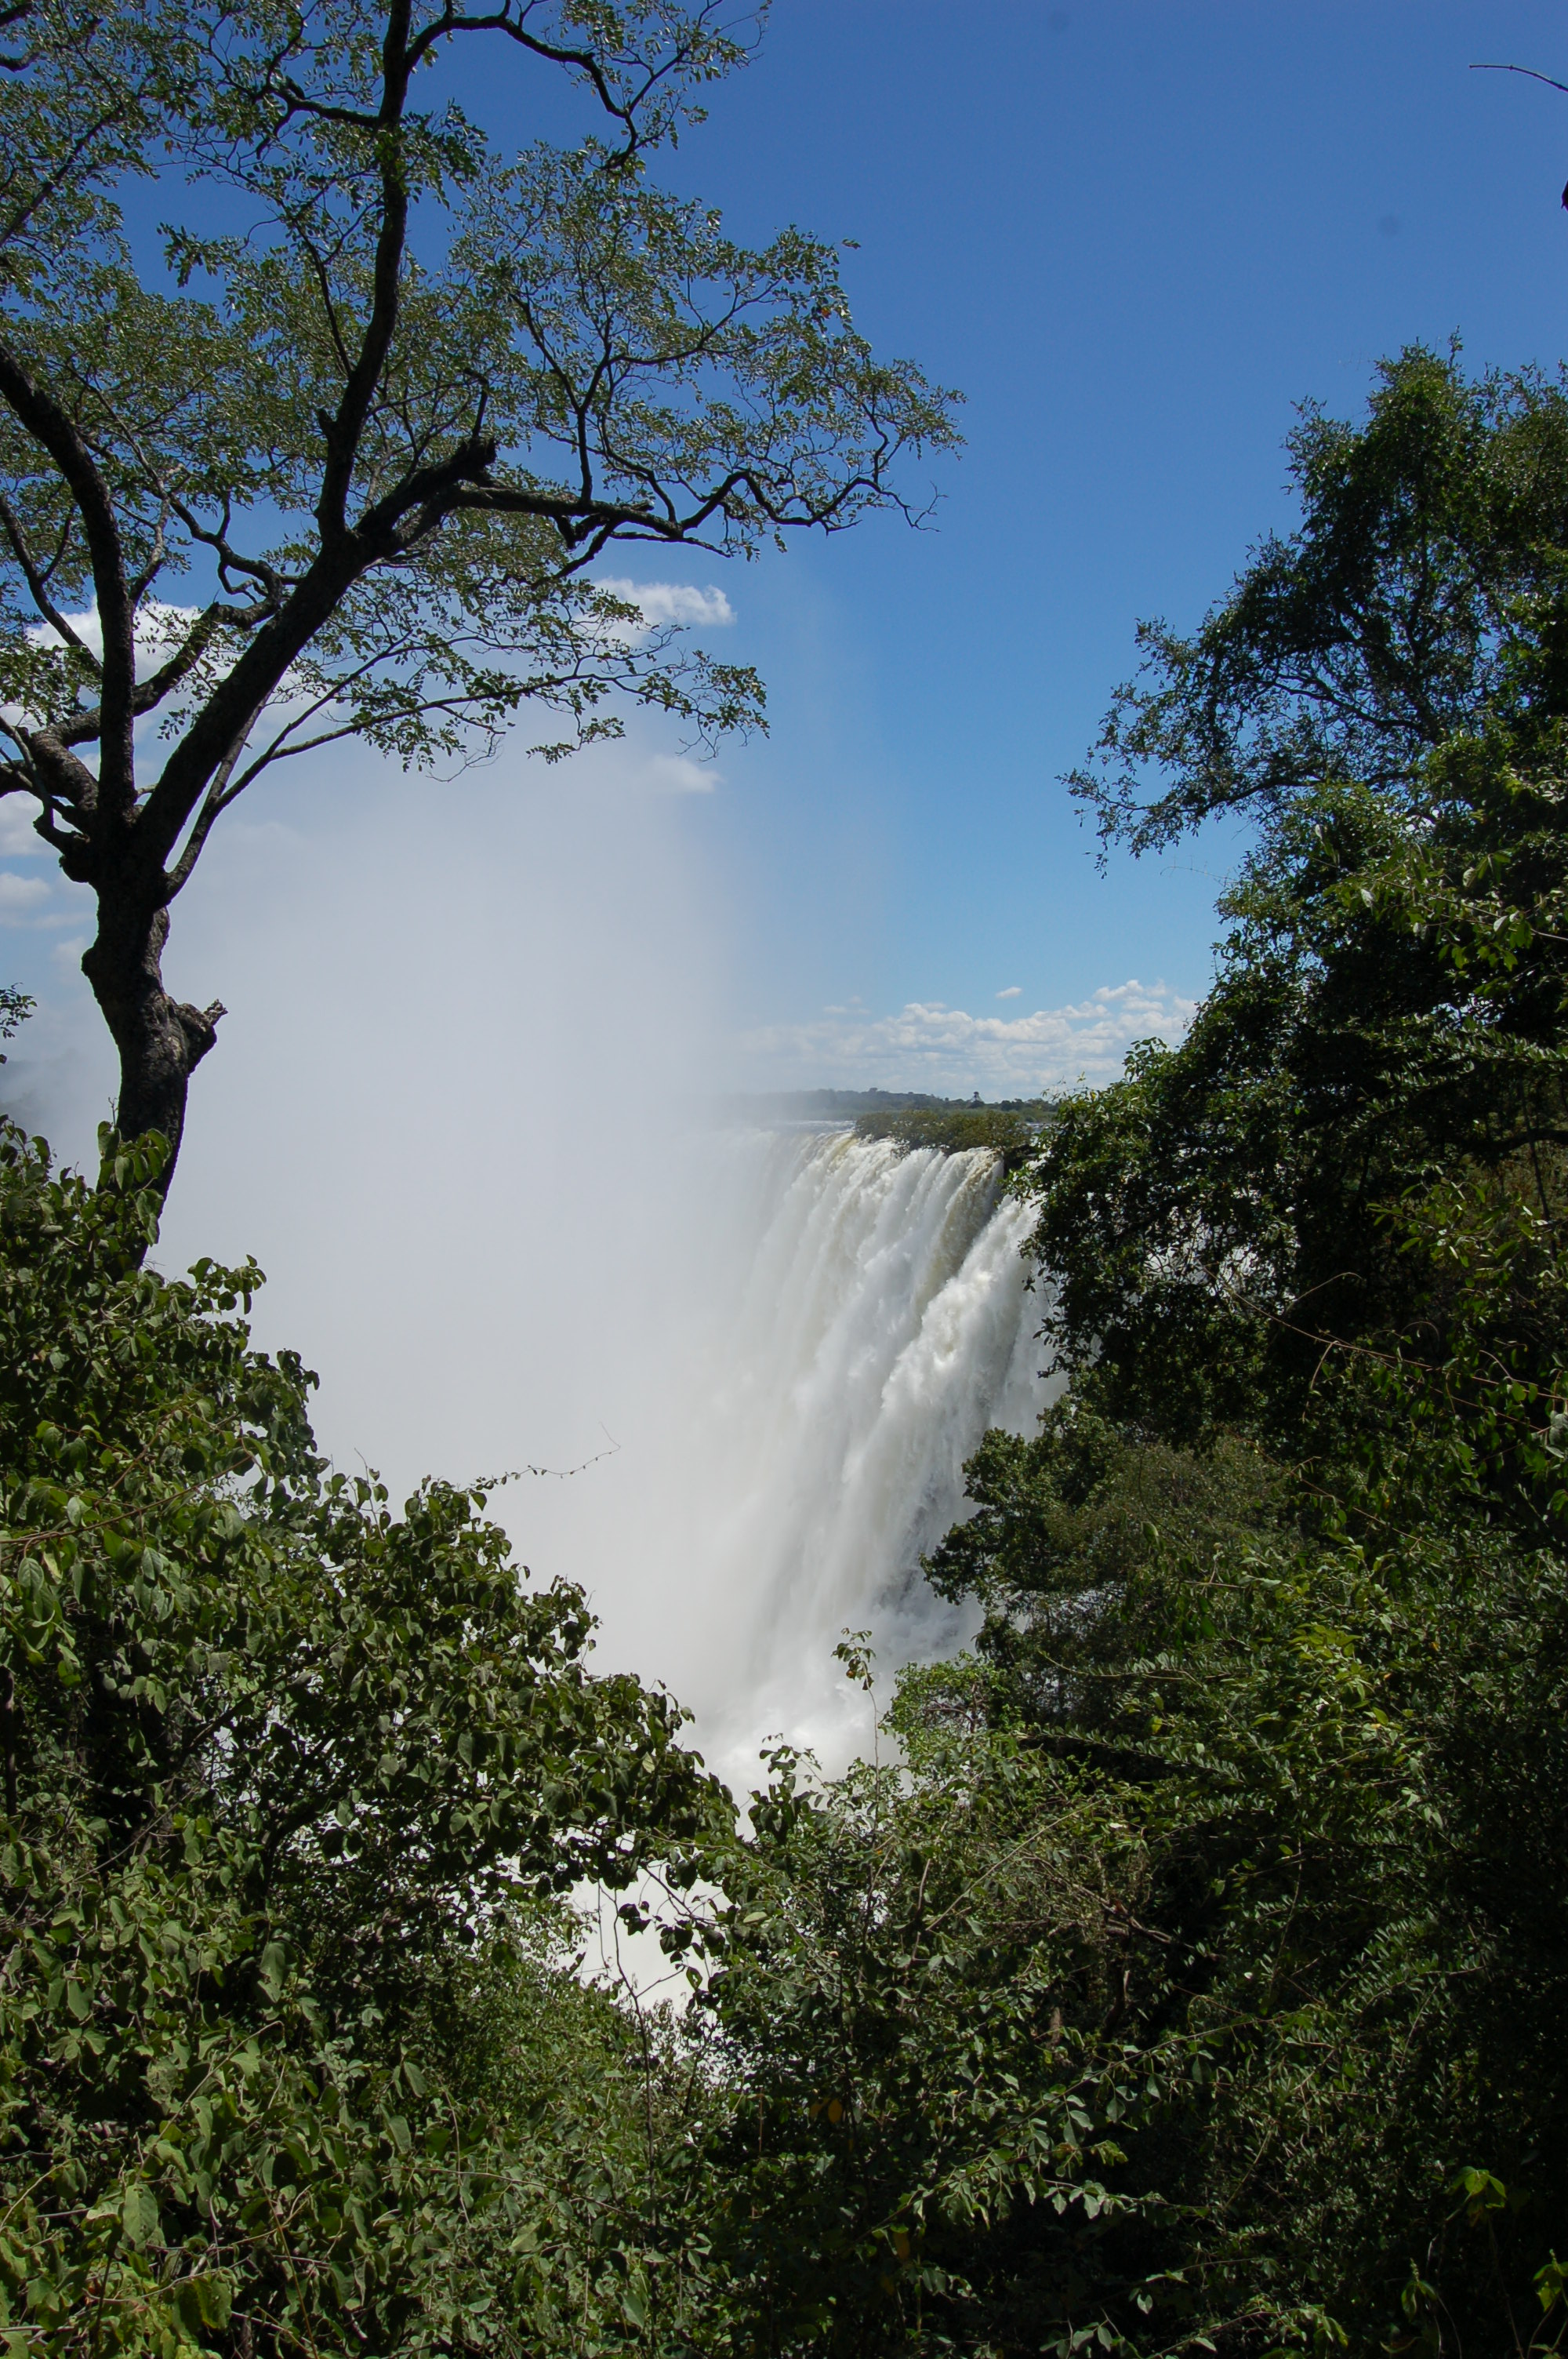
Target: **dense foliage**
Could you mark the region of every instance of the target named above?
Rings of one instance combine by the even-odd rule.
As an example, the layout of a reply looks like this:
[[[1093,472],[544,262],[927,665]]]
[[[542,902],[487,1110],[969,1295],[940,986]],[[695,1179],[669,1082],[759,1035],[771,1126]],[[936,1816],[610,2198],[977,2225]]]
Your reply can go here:
[[[6,1959],[0,1994],[0,2300],[25,2349],[171,2352],[189,2343],[266,2351],[486,2347],[500,2303],[546,2348],[593,2315],[598,2276],[615,2281],[621,2189],[645,2173],[636,2113],[605,2099],[633,2073],[627,2031],[559,1966],[559,1897],[587,1876],[622,1888],[655,1854],[677,1884],[727,1808],[678,1740],[679,1713],[627,1678],[592,1679],[584,1663],[590,1625],[579,1592],[526,1588],[479,1495],[432,1484],[395,1516],[376,1485],[330,1473],[312,1451],[300,1365],[254,1353],[237,1315],[259,1273],[202,1267],[173,1285],[140,1266],[153,1213],[151,1155],[124,1152],[93,1192],[13,1133],[0,1142],[0,1630],[5,1825],[0,1862]]]
[[[1500,2354],[1560,2341],[1568,2198],[1568,2082],[1560,2050],[1568,1827],[1564,1283],[1568,1277],[1563,679],[1560,665],[1568,402],[1536,380],[1467,383],[1455,362],[1415,352],[1388,367],[1362,428],[1309,419],[1295,441],[1303,527],[1266,546],[1192,641],[1149,630],[1145,679],[1121,693],[1085,788],[1111,833],[1155,843],[1226,805],[1250,812],[1254,843],[1230,892],[1217,984],[1181,1047],[1144,1046],[1117,1086],[1065,1103],[1021,1182],[1034,1202],[1047,1347],[1071,1385],[1036,1440],[990,1435],[969,1470],[973,1511],[931,1561],[936,1586],[984,1613],[975,1662],[912,1687],[904,1706],[930,1720],[958,1710],[1060,1768],[1140,1849],[1142,1924],[1116,2006],[1064,2006],[1065,2025],[1164,2060],[1185,2042],[1202,2097],[1158,2102],[1108,2187],[1144,2214],[1137,2248],[1167,2274],[1145,2329],[1108,2259],[1062,2313],[1073,2330],[1152,2352],[1192,2341],[1249,2353],[1305,2341]]]
[[[1416,2350],[1491,2356],[1558,2347],[1568,2330],[1568,2075],[1562,2051],[1568,1890],[1568,1451],[1563,702],[1558,665],[1568,404],[1555,386],[1466,382],[1455,362],[1415,352],[1388,368],[1362,428],[1309,419],[1298,440],[1303,530],[1267,546],[1193,641],[1146,634],[1152,670],[1118,701],[1088,788],[1110,830],[1152,843],[1228,804],[1251,813],[1253,846],[1230,893],[1217,982],[1182,1046],[1141,1048],[1119,1084],[1063,1103],[1015,1181],[1034,1204],[1045,1347],[1070,1384],[1036,1438],[990,1434],[968,1470],[972,1511],[931,1559],[932,1580],[982,1617],[973,1655],[905,1677],[892,1718],[900,1758],[823,1786],[785,1756],[756,1808],[704,2005],[732,2113],[709,2129],[718,2258],[741,2346],[789,2352]]]

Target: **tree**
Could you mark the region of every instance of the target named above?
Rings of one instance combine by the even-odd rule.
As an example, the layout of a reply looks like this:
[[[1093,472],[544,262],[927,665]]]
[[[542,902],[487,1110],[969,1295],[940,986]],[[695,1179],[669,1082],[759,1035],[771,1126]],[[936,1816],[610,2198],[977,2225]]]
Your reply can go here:
[[[1160,2256],[1142,2200],[1118,2188],[1129,2145],[1162,2102],[1180,2104],[1194,2060],[1186,2041],[1121,2043],[1115,2002],[1141,1899],[1142,1850],[1115,1797],[960,1708],[922,1713],[918,1678],[890,1717],[905,1758],[899,1767],[861,1764],[829,1783],[786,1752],[773,1756],[768,1787],[752,1798],[752,1840],[726,1873],[730,1904],[715,1942],[719,1966],[699,2004],[737,2101],[709,2137],[708,2237],[747,2351],[765,2320],[768,2349],[806,2354],[1073,2350],[1118,2311],[1147,2311]],[[942,1665],[933,1679],[949,1703],[963,1677]]]
[[[1304,530],[1264,550],[1232,598],[1119,709],[1161,791],[1109,779],[1106,817],[1152,842],[1228,802],[1253,819],[1216,985],[1182,1045],[1144,1044],[1121,1082],[1054,1106],[1011,1185],[1035,1203],[1043,1318],[1072,1385],[1033,1437],[989,1434],[968,1469],[969,1512],[926,1564],[936,1588],[979,1616],[975,1657],[907,1672],[892,1718],[901,1757],[824,1786],[783,1757],[735,1862],[703,2006],[733,2102],[710,2128],[711,2246],[741,2346],[812,2353],[1280,2354],[1375,2349],[1517,2359],[1568,2341],[1561,2221],[1568,2190],[1568,2081],[1562,2064],[1568,1771],[1561,1702],[1568,1658],[1568,1375],[1562,1351],[1568,1288],[1568,906],[1555,464],[1565,417],[1555,391],[1466,386],[1452,365],[1415,354],[1389,369],[1366,428],[1317,426]]]
[[[1364,424],[1336,420],[1309,407],[1287,445],[1303,520],[1292,536],[1269,535],[1190,638],[1154,620],[1138,625],[1141,674],[1118,690],[1090,757],[1066,782],[1095,813],[1103,837],[1140,852],[1164,844],[1218,812],[1235,810],[1265,826],[1303,793],[1353,781],[1394,802],[1419,792],[1422,757],[1488,715],[1535,727],[1568,713],[1563,544],[1568,534],[1568,375],[1552,384],[1530,373],[1466,379],[1457,358],[1414,346],[1381,366]]]
[[[91,1190],[9,1128],[0,1139],[0,1901],[7,1964],[0,1996],[0,2332],[60,2353],[463,2351],[570,2345],[589,2310],[624,2334],[629,2259],[659,2242],[648,2074],[624,2024],[573,1976],[560,1897],[585,1875],[622,1889],[655,1860],[677,1886],[732,1835],[730,1799],[679,1741],[682,1716],[667,1697],[586,1668],[592,1625],[579,1590],[528,1587],[479,1493],[427,1484],[396,1515],[376,1484],[330,1474],[313,1450],[301,1364],[253,1351],[241,1313],[259,1274],[201,1265],[178,1283],[141,1265],[157,1212],[156,1152],[119,1148]]]
[[[1119,692],[1090,766],[1076,777],[1108,836],[1143,851],[1227,809],[1248,819],[1252,842],[1219,906],[1227,921],[1215,984],[1182,1044],[1141,1046],[1121,1083],[1064,1106],[1035,1165],[1036,1253],[1058,1276],[1046,1317],[1062,1356],[1109,1413],[1184,1441],[1238,1424],[1294,1461],[1314,1448],[1303,1421],[1333,1425],[1335,1388],[1321,1379],[1324,1351],[1428,1322],[1424,1350],[1441,1359],[1445,1281],[1395,1214],[1404,1201],[1464,1169],[1521,1179],[1544,1217],[1554,1210],[1568,1124],[1568,878],[1562,792],[1568,708],[1562,544],[1568,506],[1568,406],[1562,388],[1528,379],[1466,381],[1455,362],[1416,350],[1384,366],[1364,424],[1310,418],[1292,440],[1305,515],[1297,534],[1267,541],[1190,640],[1146,625],[1144,676]]]
[[[1105,2178],[1124,2219],[1089,2256],[1073,2321],[1087,2339],[1103,2318],[1125,2351],[1334,2349],[1505,2354],[1561,2349],[1565,2330],[1560,2223],[1568,2183],[1568,2095],[1555,2031],[1563,2001],[1562,1875],[1568,1846],[1568,1772],[1558,1700],[1568,1652],[1562,1491],[1547,1546],[1520,1545],[1468,1453],[1478,1409],[1517,1417],[1495,1357],[1495,1268],[1475,1290],[1478,1322],[1441,1373],[1412,1363],[1376,1376],[1360,1435],[1379,1459],[1378,1516],[1364,1538],[1323,1530],[1324,1469],[1304,1484],[1238,1442],[1191,1454],[1070,1409],[1035,1442],[992,1436],[972,1473],[978,1516],[953,1534],[934,1564],[946,1592],[984,1601],[979,1663],[922,1675],[926,1713],[962,1712],[1078,1772],[1081,1814],[1105,1813],[1102,1857],[1135,1856],[1141,1870],[1119,2006],[1089,1989],[1063,1995],[1063,2027],[1088,2048],[1108,2043],[1135,2088],[1146,2053],[1162,2087],[1119,2136],[1125,2161]],[[1141,2211],[1152,2316],[1143,2323],[1128,2299],[1125,2245]],[[1021,2288],[1052,2226],[1014,2214],[1011,2274]],[[1561,1223],[1552,1239],[1553,1298],[1565,1275]]]
[[[893,480],[900,456],[952,444],[951,401],[908,364],[880,364],[852,328],[833,249],[792,229],[755,252],[729,240],[714,212],[663,193],[646,176],[648,155],[696,116],[701,90],[745,54],[712,1],[499,0],[498,6],[372,0],[297,7],[279,0],[16,0],[0,86],[0,696],[7,715],[0,790],[35,799],[39,835],[98,899],[98,932],[82,963],[121,1057],[120,1132],[159,1131],[177,1152],[191,1071],[211,1049],[222,1007],[177,1005],[160,979],[170,910],[222,815],[272,765],[351,738],[425,767],[485,751],[528,699],[565,714],[567,746],[615,730],[618,691],[679,716],[703,735],[758,720],[762,690],[752,672],[682,652],[591,571],[612,544],[689,545],[745,555],[795,529],[839,530],[882,506],[912,513]],[[597,107],[604,136],[504,158],[456,95],[425,98],[463,60],[471,76],[527,65],[566,73]],[[153,201],[170,210],[157,256],[135,224]]]

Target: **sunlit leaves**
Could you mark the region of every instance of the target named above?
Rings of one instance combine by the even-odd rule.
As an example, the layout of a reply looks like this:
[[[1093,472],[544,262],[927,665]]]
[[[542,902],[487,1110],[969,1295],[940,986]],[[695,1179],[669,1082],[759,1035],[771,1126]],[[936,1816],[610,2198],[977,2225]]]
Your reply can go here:
[[[617,728],[616,695],[637,697],[707,734],[759,722],[762,692],[750,671],[680,649],[671,629],[607,635],[586,567],[617,538],[752,551],[762,537],[805,525],[838,530],[872,507],[924,508],[894,484],[896,461],[952,444],[951,400],[908,365],[879,363],[852,327],[833,248],[792,229],[754,252],[726,237],[715,213],[660,191],[644,160],[745,49],[710,7],[529,5],[481,19],[392,20],[359,1],[303,10],[219,0],[168,28],[136,10],[96,34],[106,114],[73,166],[83,200],[40,212],[5,326],[8,352],[69,422],[49,439],[17,393],[0,427],[0,467],[10,518],[0,539],[0,688],[28,720],[117,753],[119,719],[95,713],[104,678],[82,612],[112,605],[110,574],[142,621],[173,615],[179,576],[194,573],[198,591],[157,665],[144,661],[142,792],[173,764],[155,820],[164,862],[209,786],[229,800],[266,761],[350,734],[422,767],[483,754],[528,699],[565,714],[568,744]],[[603,141],[502,155],[426,73],[457,42],[486,44],[498,73],[564,69],[580,82]],[[19,173],[48,174],[86,30],[64,7],[40,4],[4,97]],[[115,206],[126,172],[157,172],[171,211],[161,261],[124,237]],[[16,782],[61,792],[92,838],[92,789],[31,739],[15,742]],[[74,435],[108,497],[119,554],[109,538],[59,435]]]

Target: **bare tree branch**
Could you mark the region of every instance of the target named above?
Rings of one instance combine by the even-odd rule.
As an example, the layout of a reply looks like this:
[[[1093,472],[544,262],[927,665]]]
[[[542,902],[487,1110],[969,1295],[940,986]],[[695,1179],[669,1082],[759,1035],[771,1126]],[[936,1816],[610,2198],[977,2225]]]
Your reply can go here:
[[[135,684],[134,612],[128,597],[121,537],[110,492],[85,443],[67,413],[31,376],[14,352],[0,340],[0,395],[26,431],[49,454],[70,488],[81,519],[91,557],[99,616],[103,634],[103,702],[109,724],[100,734],[110,766],[106,783],[118,810],[128,810],[134,793],[132,706]]]
[[[1560,92],[1568,93],[1568,84],[1555,80],[1535,71],[1514,64],[1480,62],[1472,64],[1470,71],[1502,71],[1536,80]]]
[[[62,639],[81,658],[96,677],[102,674],[102,664],[62,612],[48,595],[46,571],[37,563],[8,500],[0,493],[0,526],[22,571],[38,612]]]

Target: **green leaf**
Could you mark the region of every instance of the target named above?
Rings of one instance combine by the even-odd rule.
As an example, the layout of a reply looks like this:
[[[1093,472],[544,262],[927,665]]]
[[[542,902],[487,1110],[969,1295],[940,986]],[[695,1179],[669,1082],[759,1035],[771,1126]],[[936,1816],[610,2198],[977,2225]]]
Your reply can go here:
[[[232,2297],[232,2279],[224,2273],[211,2272],[188,2277],[178,2286],[175,2292],[176,2308],[182,2323],[192,2334],[200,2334],[205,2330],[221,2331],[229,2326]]]
[[[135,2249],[161,2245],[162,2239],[159,2209],[152,2190],[140,2181],[132,2181],[125,2189],[120,2203],[120,2215],[125,2241]]]

